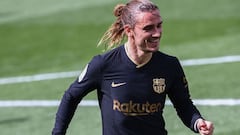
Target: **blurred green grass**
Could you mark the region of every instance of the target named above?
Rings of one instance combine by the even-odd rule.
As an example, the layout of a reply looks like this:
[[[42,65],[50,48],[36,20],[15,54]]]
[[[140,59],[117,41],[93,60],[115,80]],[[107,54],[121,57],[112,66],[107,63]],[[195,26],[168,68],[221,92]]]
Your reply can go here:
[[[10,8],[2,6],[0,14],[0,35],[1,39],[0,42],[1,47],[0,52],[0,65],[1,63],[0,77],[35,74],[38,73],[64,71],[81,69],[91,58],[94,54],[101,53],[102,48],[97,48],[96,45],[101,36],[114,19],[112,13],[112,9],[115,3],[120,1],[112,1],[108,0],[98,5],[92,0],[88,4],[85,2],[77,2],[76,0],[57,2],[53,0],[49,2],[45,0],[41,2],[35,0],[27,4],[30,1],[25,0],[19,7],[13,1],[9,1],[9,4],[4,4]],[[223,2],[223,0],[219,1],[215,1],[218,5],[211,1],[194,2],[187,0],[179,2],[175,0],[170,2],[162,1],[158,2],[164,21],[164,30],[161,48],[164,51],[177,56],[181,59],[218,56],[239,54],[238,38],[240,37],[240,25],[238,2],[234,1]],[[29,17],[16,18],[16,20],[9,20],[9,23],[3,20],[9,16],[12,17],[21,15],[22,14],[33,15]],[[49,7],[56,8],[56,11],[48,11]],[[9,15],[5,15],[6,12],[13,12]],[[192,6],[184,8],[188,4]],[[14,9],[18,7],[16,11]],[[66,4],[64,9],[64,4]],[[203,6],[203,4],[208,6]]]
[[[96,54],[102,53],[103,47],[95,47],[101,36],[114,19],[112,11],[114,4],[127,1],[117,0],[90,0],[86,1],[72,0],[24,0],[20,1],[12,0],[0,0],[0,78],[16,76],[30,75],[44,73],[81,70],[88,61]],[[215,57],[230,55],[240,55],[240,47],[237,43],[240,38],[240,1],[232,0],[213,0],[209,1],[205,0],[199,1],[184,0],[180,1],[176,0],[167,1],[159,0],[152,0],[159,5],[163,21],[163,36],[160,49],[164,52],[177,56],[181,60],[185,59]],[[240,64],[238,62],[221,64],[184,67],[189,82],[192,98],[240,98],[239,85],[239,74]],[[10,108],[0,108],[0,128],[1,134],[31,135],[50,134],[54,121],[56,111],[57,107],[43,108]],[[8,84],[0,85],[0,100],[21,100],[39,99],[56,100],[60,99],[63,93],[78,75],[76,77],[61,79],[49,80],[26,83]],[[215,135],[238,135],[240,131],[238,127],[239,123],[236,119],[240,110],[239,106],[199,106],[200,109],[204,116],[214,122],[216,129]],[[70,126],[69,134],[101,134],[101,126],[99,110],[97,107],[80,107],[77,112]],[[166,121],[169,134],[177,135],[194,134],[183,126],[172,107],[166,106],[165,111]],[[85,99],[96,99],[96,95],[94,91],[88,95]]]

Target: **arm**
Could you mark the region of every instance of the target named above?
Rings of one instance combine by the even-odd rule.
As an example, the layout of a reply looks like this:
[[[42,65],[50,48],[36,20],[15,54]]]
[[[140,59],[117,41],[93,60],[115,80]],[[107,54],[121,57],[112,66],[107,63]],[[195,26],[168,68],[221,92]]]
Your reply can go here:
[[[69,124],[72,118],[79,103],[85,95],[86,95],[91,91],[95,89],[99,88],[100,72],[100,62],[99,57],[94,57],[94,58],[85,68],[77,80],[73,83],[72,84],[64,94],[62,98],[56,115],[56,119],[54,127],[52,131],[52,135],[65,135]]]
[[[173,73],[172,73],[175,79],[174,78],[174,82],[172,88],[169,90],[168,95],[176,110],[178,115],[181,119],[183,123],[193,131],[195,132],[199,132],[194,128],[195,122],[198,120],[196,119],[202,118],[200,113],[196,107],[194,106],[192,101],[190,97],[187,80],[186,79],[182,68],[178,60],[176,58],[174,65],[171,66],[174,67]]]

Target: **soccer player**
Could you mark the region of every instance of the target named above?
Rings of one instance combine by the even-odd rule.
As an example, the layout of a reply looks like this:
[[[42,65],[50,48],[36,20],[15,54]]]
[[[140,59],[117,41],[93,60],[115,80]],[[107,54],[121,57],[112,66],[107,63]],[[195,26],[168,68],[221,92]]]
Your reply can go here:
[[[194,105],[190,97],[187,81],[182,68],[177,58],[159,51],[160,40],[162,35],[162,25],[163,21],[158,8],[155,4],[148,0],[132,0],[125,4],[119,4],[115,7],[114,12],[116,20],[103,36],[99,43],[107,45],[111,49],[103,54],[95,56],[86,66],[82,73],[63,95],[59,108],[56,115],[56,121],[52,133],[54,135],[65,135],[69,124],[79,103],[86,94],[97,89],[99,105],[101,111],[102,123],[102,135],[167,135],[167,131],[165,128],[165,122],[162,114],[167,96],[169,97],[178,115],[186,126],[194,132],[204,135],[213,135],[213,123],[204,119],[198,110]],[[128,37],[126,43],[120,44],[124,37]]]

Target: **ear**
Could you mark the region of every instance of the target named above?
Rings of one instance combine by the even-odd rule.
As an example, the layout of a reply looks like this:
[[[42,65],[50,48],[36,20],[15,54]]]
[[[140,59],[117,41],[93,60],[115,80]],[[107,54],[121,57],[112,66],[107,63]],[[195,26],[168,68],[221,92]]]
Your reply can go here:
[[[133,36],[133,32],[131,26],[129,25],[125,25],[124,28],[125,34],[129,37]]]

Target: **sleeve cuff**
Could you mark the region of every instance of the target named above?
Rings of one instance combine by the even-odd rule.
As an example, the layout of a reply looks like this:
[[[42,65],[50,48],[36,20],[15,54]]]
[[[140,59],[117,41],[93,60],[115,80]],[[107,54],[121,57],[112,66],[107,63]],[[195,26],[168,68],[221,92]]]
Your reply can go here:
[[[194,131],[198,133],[199,132],[197,126],[197,122],[198,124],[199,119],[197,119],[194,124]]]
[[[194,131],[197,133],[199,133],[199,130],[197,126],[199,120],[204,118],[199,118],[195,121],[194,126]]]

